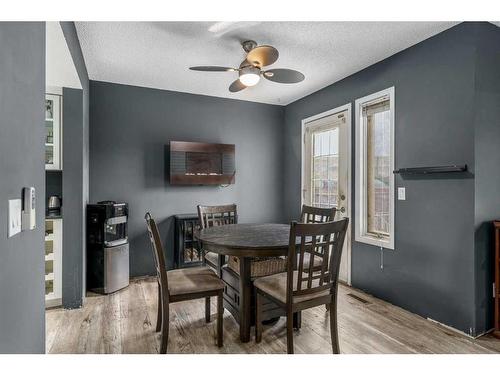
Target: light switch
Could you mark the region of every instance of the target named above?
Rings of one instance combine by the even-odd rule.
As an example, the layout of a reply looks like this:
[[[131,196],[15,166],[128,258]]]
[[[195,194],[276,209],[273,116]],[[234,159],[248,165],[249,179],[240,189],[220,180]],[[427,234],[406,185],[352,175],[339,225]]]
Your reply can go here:
[[[16,234],[21,232],[21,199],[13,199],[9,200],[8,221],[8,237],[12,237]]]
[[[406,200],[405,187],[398,187],[398,200]]]

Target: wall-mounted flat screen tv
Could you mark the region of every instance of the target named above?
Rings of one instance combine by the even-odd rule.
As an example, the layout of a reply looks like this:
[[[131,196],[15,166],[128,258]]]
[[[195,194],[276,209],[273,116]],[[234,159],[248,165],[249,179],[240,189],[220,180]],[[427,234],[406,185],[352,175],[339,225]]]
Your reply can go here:
[[[170,141],[170,183],[174,185],[222,185],[235,183],[235,144],[222,144],[176,141]]]

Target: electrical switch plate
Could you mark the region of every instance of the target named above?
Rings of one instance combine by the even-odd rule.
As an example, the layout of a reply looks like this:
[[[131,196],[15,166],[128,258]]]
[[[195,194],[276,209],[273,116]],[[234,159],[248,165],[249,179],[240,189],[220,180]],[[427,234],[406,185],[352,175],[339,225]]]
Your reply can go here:
[[[21,232],[21,199],[13,199],[9,200],[8,221],[8,237],[12,237],[16,234]]]
[[[406,200],[405,187],[398,187],[398,200]]]

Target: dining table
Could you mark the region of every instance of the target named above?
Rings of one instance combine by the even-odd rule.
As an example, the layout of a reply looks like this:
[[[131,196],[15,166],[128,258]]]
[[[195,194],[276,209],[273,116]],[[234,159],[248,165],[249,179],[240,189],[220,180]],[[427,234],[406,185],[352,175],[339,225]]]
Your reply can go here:
[[[203,250],[219,254],[219,264],[222,264],[222,257],[227,256],[239,257],[239,291],[240,295],[239,310],[240,338],[241,342],[248,342],[250,338],[252,297],[251,262],[253,258],[272,257],[284,256],[288,254],[290,228],[290,224],[265,223],[267,224],[231,224],[211,227],[199,230],[196,234]]]

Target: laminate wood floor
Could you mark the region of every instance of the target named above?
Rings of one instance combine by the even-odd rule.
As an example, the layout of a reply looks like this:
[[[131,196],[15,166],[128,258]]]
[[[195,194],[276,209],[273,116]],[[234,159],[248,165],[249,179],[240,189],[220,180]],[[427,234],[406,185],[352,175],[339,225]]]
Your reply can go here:
[[[108,296],[89,295],[83,308],[73,310],[53,309],[46,311],[46,353],[159,353],[159,334],[155,333],[157,298],[157,287],[155,278],[133,280],[128,288]],[[339,289],[338,318],[341,353],[500,353],[500,341],[489,335],[473,340],[402,309],[352,288],[341,285]],[[204,318],[204,300],[177,303],[171,305],[170,324],[169,353],[286,353],[286,334],[284,317],[272,325],[264,326],[263,339],[259,345],[254,342],[254,331],[252,327],[252,341],[244,344],[239,341],[239,326],[227,310],[224,314],[224,347],[219,349],[216,345],[215,335],[216,323],[215,319],[216,305],[212,298],[212,321],[207,324]],[[294,333],[295,353],[331,353],[328,315],[323,305],[303,312],[302,329]]]

